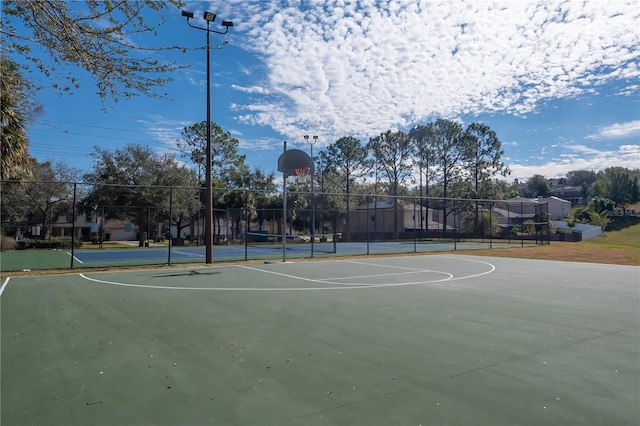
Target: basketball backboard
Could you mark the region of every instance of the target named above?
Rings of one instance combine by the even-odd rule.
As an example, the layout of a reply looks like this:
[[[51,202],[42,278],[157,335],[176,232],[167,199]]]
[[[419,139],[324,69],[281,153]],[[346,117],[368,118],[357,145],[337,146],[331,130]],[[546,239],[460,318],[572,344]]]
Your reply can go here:
[[[288,176],[294,176],[295,174],[294,169],[299,168],[310,168],[309,174],[313,175],[314,169],[314,165],[310,156],[304,151],[297,149],[290,149],[281,154],[278,160],[278,170]]]

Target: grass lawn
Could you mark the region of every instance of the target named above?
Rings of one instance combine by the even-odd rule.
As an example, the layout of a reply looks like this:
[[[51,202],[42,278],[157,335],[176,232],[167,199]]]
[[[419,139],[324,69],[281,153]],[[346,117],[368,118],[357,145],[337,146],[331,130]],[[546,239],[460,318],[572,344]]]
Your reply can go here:
[[[601,248],[613,248],[631,250],[636,250],[640,249],[640,222],[633,225],[617,230],[606,232],[601,236],[584,242],[583,244],[588,247]]]
[[[572,242],[553,242],[549,245],[528,247],[517,249],[475,250],[471,253],[486,256],[523,258],[598,263],[640,266],[640,218],[624,218],[618,220],[610,227],[614,230],[606,231],[600,236],[586,241],[576,243]]]

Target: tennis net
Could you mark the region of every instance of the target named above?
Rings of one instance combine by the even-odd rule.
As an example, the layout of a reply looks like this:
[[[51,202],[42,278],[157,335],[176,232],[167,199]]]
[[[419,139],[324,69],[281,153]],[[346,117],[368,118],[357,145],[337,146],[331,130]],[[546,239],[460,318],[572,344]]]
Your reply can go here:
[[[286,249],[292,251],[311,252],[311,250],[326,253],[335,253],[337,238],[335,234],[317,234],[313,235],[305,234],[285,235]],[[258,231],[247,232],[247,245],[250,247],[270,249],[283,249],[283,234],[270,234]]]

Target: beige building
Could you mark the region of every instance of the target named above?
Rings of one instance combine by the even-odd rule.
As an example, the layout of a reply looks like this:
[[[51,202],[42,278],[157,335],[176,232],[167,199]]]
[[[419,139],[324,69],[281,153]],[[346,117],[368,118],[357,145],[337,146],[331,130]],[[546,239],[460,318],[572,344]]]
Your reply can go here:
[[[409,231],[421,229],[437,229],[440,225],[433,220],[434,212],[432,209],[427,210],[424,206],[399,200],[397,208],[397,221],[394,220],[394,205],[392,200],[377,200],[377,201],[362,205],[357,206],[355,209],[348,212],[348,220],[343,232],[362,233],[388,233]]]

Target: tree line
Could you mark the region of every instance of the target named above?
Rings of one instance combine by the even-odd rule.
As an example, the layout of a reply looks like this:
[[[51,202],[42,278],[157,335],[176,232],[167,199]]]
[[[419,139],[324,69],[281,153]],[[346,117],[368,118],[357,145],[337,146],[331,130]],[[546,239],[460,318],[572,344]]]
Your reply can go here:
[[[153,34],[164,21],[164,9],[181,4],[178,0],[158,1],[85,2],[84,10],[71,10],[66,2],[24,2],[9,0],[2,4],[3,18],[0,34],[5,49],[0,55],[1,141],[0,177],[3,181],[2,223],[23,221],[47,223],[56,210],[62,211],[71,198],[69,182],[85,182],[95,189],[79,193],[81,207],[85,210],[105,204],[126,206],[130,216],[131,206],[150,206],[164,203],[154,191],[146,193],[140,189],[133,194],[115,186],[123,185],[133,188],[171,187],[198,188],[202,187],[206,121],[185,128],[177,145],[181,156],[196,166],[196,170],[185,167],[175,154],[158,154],[149,147],[133,144],[114,150],[94,149],[94,168],[84,175],[65,164],[39,163],[28,155],[27,125],[42,110],[35,97],[38,87],[22,75],[30,65],[52,80],[52,88],[67,95],[80,85],[79,80],[66,66],[73,65],[83,70],[94,80],[99,98],[103,103],[139,95],[155,97],[168,95],[156,91],[168,82],[178,65],[156,61],[149,53],[164,49],[185,49],[178,46],[148,46],[128,41],[131,34]],[[503,152],[497,134],[483,123],[472,123],[465,127],[455,121],[439,119],[434,122],[416,126],[407,132],[390,130],[363,141],[351,136],[344,136],[318,152],[314,159],[317,168],[312,183],[323,193],[344,193],[347,197],[327,197],[323,200],[326,208],[337,211],[349,210],[357,199],[350,194],[363,194],[418,197],[423,206],[444,211],[444,229],[450,210],[447,201],[455,198],[478,199],[503,199],[516,194],[504,179],[510,173],[502,158]],[[213,174],[216,205],[235,211],[247,207],[260,222],[260,207],[273,208],[282,203],[273,174],[249,168],[244,157],[237,153],[239,141],[213,123]],[[611,201],[617,205],[638,201],[638,171],[613,167],[600,172],[580,170],[569,172],[565,181],[582,189],[583,195]],[[202,190],[196,195],[176,195],[172,220],[179,228],[193,219],[193,214],[201,209]],[[530,195],[543,196],[548,193],[548,180],[537,174],[526,183]],[[48,68],[32,51],[36,48],[44,50],[57,66]],[[143,20],[123,18],[144,10],[156,18]],[[474,228],[478,230],[479,204],[475,202]],[[141,224],[151,219],[139,211],[136,220]],[[292,192],[309,189],[292,182]],[[9,55],[21,56],[25,63],[18,65]],[[49,182],[48,186],[36,186],[35,181]],[[296,206],[304,208],[305,199],[301,198]],[[114,217],[125,213],[113,210]],[[157,214],[168,214],[158,207]]]
[[[345,196],[322,198],[322,208],[335,213],[332,221],[346,221],[346,229],[350,229],[347,212],[368,196],[388,196],[397,208],[398,197],[411,197],[424,207],[443,211],[443,231],[453,199],[465,199],[475,203],[474,232],[480,231],[482,214],[478,210],[478,201],[485,199],[501,200],[515,195],[515,185],[509,185],[503,178],[510,172],[501,159],[503,153],[498,137],[489,127],[474,122],[465,128],[455,122],[441,119],[431,123],[416,126],[408,132],[387,131],[364,142],[352,136],[343,137],[317,152],[314,158],[317,170],[311,179],[318,194],[341,194]],[[96,147],[92,155],[94,164],[89,172],[82,173],[65,164],[39,163],[31,158],[28,162],[29,181],[4,181],[2,188],[2,224],[39,223],[45,228],[52,218],[70,212],[75,195],[79,214],[97,210],[99,206],[107,206],[104,219],[127,219],[142,229],[170,217],[170,223],[178,232],[194,223],[202,213],[206,139],[206,122],[201,122],[184,128],[177,144],[181,157],[196,165],[195,169],[185,165],[176,154],[155,152],[151,147],[134,144],[111,150]],[[239,222],[245,219],[262,223],[267,218],[264,211],[278,212],[282,205],[282,193],[277,190],[276,175],[247,167],[245,157],[238,153],[239,141],[212,122],[212,167],[215,213],[214,234],[221,232],[221,218],[235,220],[235,230],[240,229]],[[638,172],[613,166],[600,172],[579,170],[572,171],[558,183],[582,188],[601,205],[608,205],[602,200],[611,200],[613,207],[638,201]],[[295,223],[295,210],[309,209],[311,197],[299,195],[310,191],[311,185],[289,180],[292,210],[290,220]],[[550,188],[549,181],[539,174],[526,181],[530,195],[547,196]],[[594,217],[582,214],[585,221]],[[79,190],[74,182],[82,182]]]

